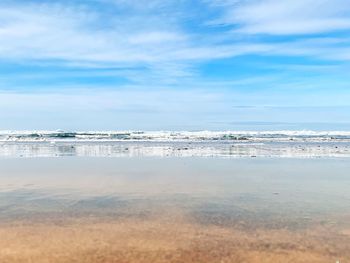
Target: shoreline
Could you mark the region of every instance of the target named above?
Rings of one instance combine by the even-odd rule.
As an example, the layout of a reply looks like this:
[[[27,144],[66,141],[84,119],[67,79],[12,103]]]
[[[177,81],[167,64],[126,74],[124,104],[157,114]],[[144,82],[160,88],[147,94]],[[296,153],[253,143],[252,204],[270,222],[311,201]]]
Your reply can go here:
[[[104,142],[66,141],[62,140],[57,142],[0,142],[0,157],[59,157],[70,156],[93,157],[215,157],[240,158],[244,157],[287,158],[350,158],[350,142],[297,142],[293,141],[283,142],[242,142],[220,141],[207,141],[185,142],[170,141],[164,142],[154,141],[112,141]]]

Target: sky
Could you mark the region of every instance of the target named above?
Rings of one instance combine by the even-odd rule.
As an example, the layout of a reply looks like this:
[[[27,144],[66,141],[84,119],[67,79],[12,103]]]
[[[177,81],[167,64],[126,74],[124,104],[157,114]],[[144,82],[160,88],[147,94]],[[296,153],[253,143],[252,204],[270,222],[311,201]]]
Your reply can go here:
[[[350,130],[350,0],[147,0],[0,0],[0,130],[241,130]]]

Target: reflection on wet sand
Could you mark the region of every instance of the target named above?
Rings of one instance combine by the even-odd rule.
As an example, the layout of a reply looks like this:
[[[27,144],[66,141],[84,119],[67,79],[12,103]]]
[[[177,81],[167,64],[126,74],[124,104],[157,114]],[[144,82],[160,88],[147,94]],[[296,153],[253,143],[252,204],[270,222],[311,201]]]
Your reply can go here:
[[[350,199],[348,174],[350,163],[345,159],[304,160],[300,159],[256,159],[184,158],[163,159],[151,158],[69,158],[0,159],[0,263],[33,262],[37,263],[100,262],[106,263],[121,262],[321,262],[350,262]]]

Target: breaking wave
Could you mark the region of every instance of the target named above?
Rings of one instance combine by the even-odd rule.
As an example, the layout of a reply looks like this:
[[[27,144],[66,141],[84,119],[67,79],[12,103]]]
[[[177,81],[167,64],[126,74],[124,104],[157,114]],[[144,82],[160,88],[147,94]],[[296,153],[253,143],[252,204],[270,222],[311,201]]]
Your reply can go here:
[[[350,141],[350,131],[309,131],[305,130],[297,131],[290,131],[286,130],[282,131],[181,131],[177,132],[171,131],[100,131],[78,132],[68,132],[59,130],[57,131],[0,131],[0,141],[23,141],[27,142],[34,141],[117,141],[219,141],[237,141],[246,142],[285,141]]]

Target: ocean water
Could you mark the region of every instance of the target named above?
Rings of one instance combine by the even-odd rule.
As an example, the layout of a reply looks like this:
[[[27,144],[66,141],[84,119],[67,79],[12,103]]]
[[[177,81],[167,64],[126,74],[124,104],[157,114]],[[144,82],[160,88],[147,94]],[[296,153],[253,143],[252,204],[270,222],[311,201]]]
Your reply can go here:
[[[58,130],[59,131],[0,131],[0,141],[48,141],[52,142],[63,141],[136,141],[185,141],[189,142],[194,141],[247,141],[262,142],[285,141],[321,142],[328,141],[343,141],[350,142],[350,131],[322,131],[300,130],[260,131],[83,131],[85,132],[70,131],[70,132]]]
[[[118,157],[133,157],[137,156],[160,157],[232,157],[267,157],[308,158],[337,157],[341,158],[350,157],[350,132],[329,132],[299,131],[253,132],[211,132],[207,131],[195,132],[76,132],[65,132],[61,131],[53,132],[46,131],[6,132],[2,131],[0,135],[0,157],[48,157],[71,156]]]

